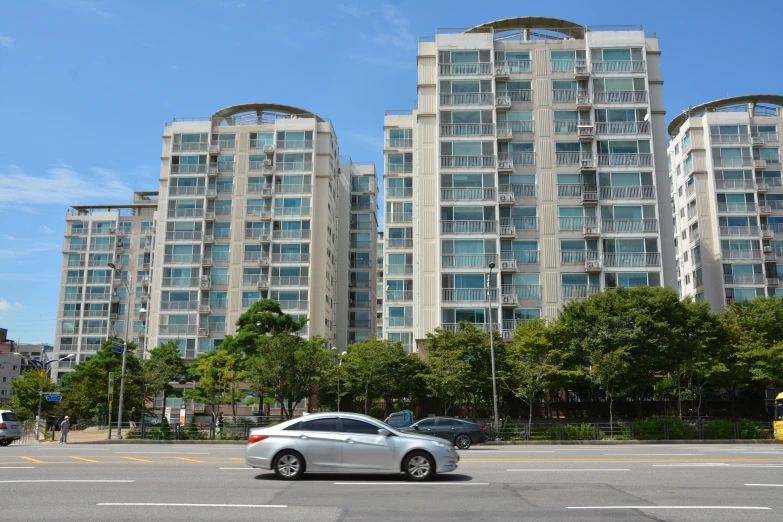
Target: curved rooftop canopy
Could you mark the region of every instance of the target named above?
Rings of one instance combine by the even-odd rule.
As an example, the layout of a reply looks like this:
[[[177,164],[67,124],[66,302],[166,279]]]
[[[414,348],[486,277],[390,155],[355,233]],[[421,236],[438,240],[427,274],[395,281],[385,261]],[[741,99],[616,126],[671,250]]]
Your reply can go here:
[[[559,38],[572,38],[583,39],[585,35],[586,30],[584,26],[569,21],[556,18],[542,17],[515,17],[492,21],[467,29],[464,33],[481,33],[486,32],[490,29],[497,33],[512,31],[532,31],[533,35],[542,38],[550,39]]]
[[[783,107],[783,95],[763,94],[754,94],[724,98],[715,100],[699,105],[691,107],[678,115],[669,123],[668,130],[669,134],[674,136],[679,128],[689,117],[700,116],[706,112],[716,112],[723,111],[728,112],[747,111],[751,111],[756,115],[774,115],[774,108]]]
[[[219,125],[225,123],[229,125],[269,122],[282,117],[295,117],[297,116],[315,118],[319,121],[323,122],[324,120],[318,116],[306,110],[291,106],[275,104],[261,103],[247,103],[226,107],[216,112],[212,115],[212,119]]]

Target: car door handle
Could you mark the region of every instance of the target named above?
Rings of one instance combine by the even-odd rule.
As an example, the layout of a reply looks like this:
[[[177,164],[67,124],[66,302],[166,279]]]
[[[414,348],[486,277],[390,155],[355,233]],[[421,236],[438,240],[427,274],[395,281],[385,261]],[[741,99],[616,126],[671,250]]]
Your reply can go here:
[[[350,439],[346,439],[345,442],[350,444],[354,444],[356,442]]]
[[[305,435],[300,435],[299,438],[303,440],[305,440],[309,438]]]

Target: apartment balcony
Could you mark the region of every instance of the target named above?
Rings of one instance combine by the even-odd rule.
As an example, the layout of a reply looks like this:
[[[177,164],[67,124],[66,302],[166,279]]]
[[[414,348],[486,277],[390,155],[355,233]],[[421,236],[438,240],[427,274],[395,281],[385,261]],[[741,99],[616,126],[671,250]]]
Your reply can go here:
[[[442,302],[481,302],[485,303],[488,301],[497,302],[497,289],[495,288],[489,289],[489,291],[485,288],[479,288],[461,289],[450,288],[446,289],[442,289]]]
[[[160,301],[160,307],[162,311],[193,311],[197,310],[199,305],[198,301],[194,300],[187,301]]]
[[[717,211],[725,213],[739,213],[756,212],[756,202],[738,202],[720,203],[720,201],[717,205]]]
[[[195,335],[198,329],[198,325],[192,324],[185,324],[181,325],[177,324],[174,325],[162,324],[159,327],[159,334],[164,335]]]
[[[199,287],[199,277],[162,277],[162,287]]]
[[[575,103],[578,95],[577,93],[583,96],[585,95],[589,95],[589,90],[579,90],[579,91],[571,89],[553,89],[552,94],[552,99],[553,103]]]
[[[509,125],[509,122],[498,122],[497,127],[496,136],[499,141],[508,141],[512,140],[513,136],[513,130],[511,125]]]
[[[302,161],[300,162],[281,162],[275,163],[274,168],[275,172],[312,172],[313,168],[313,162],[309,161]],[[267,170],[269,166],[266,162],[270,161],[272,160],[265,160],[263,166],[263,170]]]
[[[472,220],[470,221],[441,221],[441,234],[492,234],[496,233],[497,227],[497,220]]]
[[[276,239],[287,240],[291,240],[310,239],[311,235],[310,229],[290,229],[286,230],[272,230],[272,238]]]
[[[385,221],[389,223],[412,223],[412,212],[392,212],[384,215]]]
[[[460,137],[495,136],[495,125],[491,123],[475,124],[440,124],[440,137]]]
[[[691,233],[690,231],[691,237],[690,242],[695,245],[696,244],[700,241],[700,233],[699,229],[691,229]]]
[[[491,262],[492,263],[497,264],[497,254],[446,254],[441,256],[441,267],[446,268],[487,268]]]
[[[119,299],[119,294],[110,294],[107,292],[100,292],[96,293],[88,293],[84,295],[84,301],[108,301],[114,297],[116,295]]]
[[[588,217],[590,218],[585,218],[583,230],[583,237],[586,239],[598,239],[600,236],[600,227],[598,224],[597,219],[593,217]]]
[[[473,327],[479,330],[484,332],[497,331],[499,330],[499,323],[492,323],[491,325],[486,323],[472,323]],[[459,323],[441,323],[440,328],[447,331],[456,332],[460,330],[460,327]]]
[[[779,278],[775,277],[768,277],[767,276],[766,281],[767,286],[771,287],[775,287],[779,286]]]
[[[498,160],[499,164],[503,163],[510,164],[508,168],[509,170],[518,165],[536,165],[536,156],[535,152],[518,152],[512,153],[502,152],[498,154]],[[504,167],[499,167],[499,170]]]
[[[660,253],[605,253],[603,257],[604,265],[608,267],[655,267],[660,266]]]
[[[369,300],[356,300],[350,299],[349,302],[349,306],[352,308],[371,308],[371,304],[373,302]]]
[[[592,122],[584,122],[580,121],[577,130],[578,134],[578,138],[580,142],[592,142],[595,136],[595,129]]]
[[[758,249],[748,250],[741,250],[736,249],[732,250],[722,250],[721,255],[724,260],[762,260],[762,250]]]
[[[596,104],[636,104],[647,103],[648,100],[647,91],[600,91],[594,93],[594,100]]]
[[[524,197],[537,197],[537,186],[534,184],[513,184],[509,185],[500,185],[500,191],[507,194],[511,194],[513,198]]]
[[[384,245],[386,249],[411,249],[413,246],[413,238],[384,238]]]
[[[409,328],[413,326],[413,317],[387,317],[386,320],[386,325],[391,328]]]
[[[724,284],[740,285],[753,284],[761,284],[765,282],[765,278],[763,274],[759,273],[751,273],[747,274],[724,274]]]
[[[541,299],[541,285],[502,285],[502,295],[516,295],[521,300],[534,300]]]
[[[579,59],[574,61],[574,77],[577,79],[581,79],[585,80],[590,78],[590,71],[587,60]]]
[[[450,93],[440,94],[440,105],[445,107],[450,106],[465,106],[480,105],[489,106],[493,105],[494,97],[493,93],[485,92],[487,93]]]
[[[175,174],[190,174],[203,173],[208,170],[206,164],[183,164],[179,165],[170,165],[170,173]]]
[[[646,153],[641,154],[599,154],[598,159],[598,165],[602,167],[629,167],[652,166],[652,154]]]
[[[260,172],[271,173],[275,166],[273,161],[270,157],[270,159],[248,161],[248,172]],[[299,162],[299,164],[293,164],[289,162],[289,163],[280,166],[279,170],[305,170],[305,162]],[[295,168],[300,167],[302,168]]]
[[[273,286],[309,286],[309,277],[305,276],[274,276],[270,278],[270,284]]]
[[[736,190],[738,191],[753,190],[757,189],[754,180],[746,179],[741,180],[715,180],[715,188],[718,190],[732,191]]]
[[[386,173],[413,173],[413,162],[386,162]]]
[[[592,108],[593,102],[592,98],[590,94],[589,90],[578,90],[576,97],[576,106],[578,110],[588,110]]]
[[[66,280],[66,284],[77,284],[79,285],[84,284],[85,278],[83,277],[67,277]]]
[[[248,194],[257,194],[272,195],[273,189],[272,184],[260,183],[248,183],[247,190]]]
[[[712,159],[714,167],[746,167],[753,166],[753,158],[746,156],[744,157],[713,157]]]
[[[591,63],[593,73],[598,74],[612,74],[635,73],[646,73],[645,61],[596,61]]]
[[[187,242],[200,241],[202,237],[202,231],[170,231],[165,234],[166,241],[182,241]]]
[[[769,226],[771,225],[761,225],[761,235],[762,239],[773,239],[775,236],[775,231]]]
[[[759,143],[763,144],[764,143],[777,142],[779,139],[778,133],[775,131],[771,132],[758,132],[752,133],[752,140],[754,147]]]
[[[413,138],[386,138],[386,149],[408,149],[412,148],[413,142]]]
[[[272,263],[310,263],[310,253],[272,253]]]
[[[594,172],[596,169],[596,161],[592,154],[593,153],[580,153],[580,161],[579,165],[582,172]]]
[[[755,236],[759,236],[759,226],[720,226],[720,235],[726,237],[738,237]]]
[[[760,202],[758,210],[760,215],[763,216],[770,216],[772,213],[773,207],[768,203],[772,203],[767,201],[765,205],[765,202]]]
[[[595,260],[599,259],[599,255],[598,251],[588,250],[560,250],[560,263],[564,265],[584,265],[586,260]]]
[[[303,139],[301,140],[278,140],[276,144],[277,148],[282,149],[313,149],[313,139]]]
[[[496,201],[496,190],[493,186],[486,188],[441,188],[441,201]],[[387,198],[389,197],[388,192],[394,189],[387,189]],[[403,189],[395,189],[399,190]],[[409,190],[413,189],[405,189]]]
[[[387,290],[385,298],[387,302],[406,301],[413,301],[413,290]]]
[[[711,144],[716,145],[739,144],[749,144],[751,140],[747,134],[718,134],[716,135],[710,135],[710,140]]]
[[[253,139],[249,139],[249,145],[250,149],[262,149],[265,153],[270,154],[274,152],[275,148],[274,144],[267,143],[263,140]]]
[[[413,192],[413,187],[386,187],[384,195],[386,199],[392,199],[403,198],[408,199],[412,198]],[[443,194],[443,192],[440,193]]]
[[[309,301],[305,300],[283,300],[279,302],[282,310],[307,310]]]
[[[501,251],[501,261],[514,261],[518,265],[537,265],[539,262],[539,250],[515,250],[513,251]]]
[[[609,135],[613,136],[618,135],[646,135],[650,134],[650,126],[649,122],[643,121],[637,121],[633,122],[597,122],[595,129],[596,135]]]
[[[604,219],[601,223],[601,228],[604,233],[658,233],[658,219]]]
[[[756,189],[758,193],[762,194],[764,193],[768,193],[770,188],[769,184],[765,181],[757,181],[756,185]]]
[[[558,219],[560,231],[580,231],[584,228],[585,224],[585,217],[559,217]]]
[[[513,227],[515,231],[529,231],[538,230],[538,217],[522,217],[518,218],[504,217],[499,219],[500,227]]]
[[[268,255],[259,255],[256,261],[258,265],[262,267],[269,266],[270,262],[270,259]]]
[[[439,64],[439,74],[442,76],[464,76],[487,75],[493,75],[493,69],[492,64],[487,62],[488,63],[443,63]]]
[[[523,74],[532,72],[532,60],[508,60],[504,61],[495,61],[495,77],[500,79],[504,78],[508,78],[510,74]]]
[[[351,241],[350,246],[351,250],[352,249],[366,250],[371,248],[371,242],[369,241]]]
[[[513,103],[519,103],[532,102],[532,90],[514,90],[498,91],[497,96],[502,96],[507,98]]]
[[[94,327],[83,326],[81,332],[84,335],[105,335],[108,333],[108,329],[106,326]]]
[[[561,290],[562,300],[578,300],[585,299],[597,293],[601,290],[599,285],[591,285],[588,284],[584,285],[562,285]]]
[[[63,299],[63,300],[68,302],[81,301],[83,300],[83,294],[66,294]]]
[[[114,245],[116,244],[90,244],[88,248],[92,251],[102,252],[111,251],[116,250],[114,249],[118,247]],[[121,246],[118,248],[122,248]]]
[[[495,155],[480,156],[441,156],[441,168],[465,169],[476,168],[495,168]]]
[[[205,191],[205,186],[171,186],[169,189],[169,196],[199,196],[204,195]]]
[[[625,200],[638,200],[655,199],[655,186],[623,186],[619,187],[600,187],[600,195],[601,199]]]

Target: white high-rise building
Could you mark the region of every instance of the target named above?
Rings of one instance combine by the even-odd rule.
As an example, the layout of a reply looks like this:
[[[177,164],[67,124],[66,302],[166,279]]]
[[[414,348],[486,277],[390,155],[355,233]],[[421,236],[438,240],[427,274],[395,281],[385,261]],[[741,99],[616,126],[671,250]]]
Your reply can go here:
[[[383,335],[413,350],[436,327],[454,329],[462,320],[497,329],[510,338],[517,321],[540,316],[554,318],[563,304],[613,286],[676,286],[666,161],[666,137],[658,40],[640,26],[587,27],[559,19],[527,17],[494,21],[468,29],[439,31],[435,37],[419,39],[417,105],[413,111],[387,111],[384,122],[385,142],[384,286]]]
[[[783,274],[783,196],[780,155],[780,129],[783,124],[783,96],[758,94],[719,99],[690,108],[673,119],[668,128],[671,140],[668,148],[673,219],[676,223],[675,236],[679,288],[682,295],[709,302],[713,311],[719,311],[732,300],[751,298],[758,295],[781,295],[780,279]]]

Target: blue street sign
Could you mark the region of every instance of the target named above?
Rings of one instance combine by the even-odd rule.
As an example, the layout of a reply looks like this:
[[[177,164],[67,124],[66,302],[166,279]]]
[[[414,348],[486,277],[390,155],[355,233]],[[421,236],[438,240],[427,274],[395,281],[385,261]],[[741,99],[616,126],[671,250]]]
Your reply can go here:
[[[122,345],[112,344],[112,352],[122,354],[123,352],[123,347]]]
[[[62,399],[62,395],[58,394],[47,394],[45,398],[46,398],[46,401],[61,401]]]

